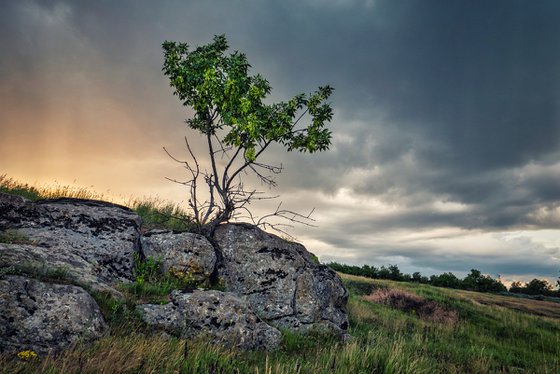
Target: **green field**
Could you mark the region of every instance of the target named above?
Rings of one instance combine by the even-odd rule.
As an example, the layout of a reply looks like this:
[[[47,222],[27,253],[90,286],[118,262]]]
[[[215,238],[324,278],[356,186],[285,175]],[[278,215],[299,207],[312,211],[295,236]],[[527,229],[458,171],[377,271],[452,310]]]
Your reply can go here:
[[[467,372],[478,373],[560,373],[560,304],[550,302],[438,288],[426,285],[363,278],[340,274],[350,292],[348,308],[351,323],[349,332],[352,337],[346,342],[337,341],[332,337],[317,333],[304,336],[285,332],[282,347],[275,352],[238,352],[206,344],[203,340],[185,341],[181,339],[169,338],[147,331],[130,310],[136,300],[130,292],[125,305],[106,300],[103,308],[112,329],[110,334],[90,346],[79,346],[57,356],[25,361],[4,355],[0,360],[0,371],[6,373],[77,373],[81,372],[130,373],[146,372],[213,373],[459,373]],[[408,308],[398,299],[399,295],[429,304],[428,314]],[[397,297],[389,305],[369,300],[381,289]],[[185,358],[185,343],[187,343],[187,354]]]
[[[137,303],[162,301],[176,283],[165,277],[151,277],[152,272],[149,267],[141,271],[146,277],[140,282],[121,288],[126,300],[114,300],[102,294],[94,294],[111,328],[107,335],[91,345],[79,345],[56,356],[23,359],[13,355],[0,355],[0,373],[251,373],[553,373],[560,373],[560,303],[499,295],[433,287],[425,284],[380,280],[340,274],[349,292],[348,311],[350,320],[349,339],[343,342],[323,333],[311,333],[305,336],[284,331],[282,347],[272,352],[239,352],[207,344],[203,339],[186,341],[182,339],[166,337],[148,330],[133,311]],[[185,214],[179,207],[156,200],[135,200],[128,205],[140,214],[146,223],[152,227],[188,228],[188,223],[181,219]],[[34,199],[58,197],[99,198],[86,190],[63,187],[39,189],[0,176],[0,191],[19,194]],[[43,280],[64,281],[64,274],[40,274]],[[7,232],[3,241],[16,243],[24,239]]]

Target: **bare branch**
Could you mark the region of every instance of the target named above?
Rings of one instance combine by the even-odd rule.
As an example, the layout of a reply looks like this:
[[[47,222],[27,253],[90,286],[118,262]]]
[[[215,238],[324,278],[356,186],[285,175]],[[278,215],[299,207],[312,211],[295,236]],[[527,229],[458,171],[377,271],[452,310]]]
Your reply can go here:
[[[263,183],[271,187],[276,187],[277,185],[275,180],[270,177],[264,175],[255,169],[254,165],[249,165],[249,167],[257,176],[261,181],[261,183]]]
[[[222,181],[222,188],[227,191],[227,183],[229,178],[228,175],[230,167],[232,166],[235,160],[238,156],[242,148],[243,147],[239,146],[234,154],[230,159],[230,160],[224,169]]]
[[[246,162],[239,168],[234,172],[226,185],[226,190],[228,189],[232,180],[247,167],[253,163],[253,161],[246,160]],[[265,151],[267,147],[271,144],[272,140],[268,140],[262,147],[255,155],[254,160],[255,160]]]
[[[211,175],[213,180],[212,183],[217,190],[220,195],[223,195],[222,190],[219,184],[218,177],[218,173],[216,164],[214,148],[213,146],[211,134],[210,132],[207,132],[206,136],[207,138],[207,142],[211,160],[212,172],[213,172]]]
[[[315,227],[314,225],[308,222],[309,221],[315,222],[315,219],[311,218],[311,216],[315,210],[314,208],[306,215],[295,212],[291,210],[281,209],[282,202],[280,202],[274,213],[262,216],[257,222],[257,225],[268,224],[265,220],[271,217],[280,217],[287,220],[291,222],[302,224],[311,227]]]
[[[223,143],[219,137],[215,134],[214,133],[214,137],[218,144],[220,148],[220,149],[215,152],[217,153],[221,153],[221,159],[224,159],[224,157],[229,157],[227,153],[234,148],[230,146],[226,147],[224,147]]]

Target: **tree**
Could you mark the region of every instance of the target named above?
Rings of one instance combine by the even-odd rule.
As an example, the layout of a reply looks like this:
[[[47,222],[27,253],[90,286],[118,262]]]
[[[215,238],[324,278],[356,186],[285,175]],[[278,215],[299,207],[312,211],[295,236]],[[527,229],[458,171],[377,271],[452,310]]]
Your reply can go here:
[[[512,282],[510,287],[509,292],[514,293],[523,293],[524,289],[524,287],[521,282],[517,281],[513,281],[515,282]]]
[[[546,280],[533,279],[528,284],[527,282],[525,292],[530,295],[548,295],[552,293],[552,285]]]
[[[371,266],[366,264],[364,264],[361,269],[362,271],[361,275],[366,277],[373,278],[378,278],[377,269],[375,266]]]
[[[382,265],[379,270],[378,273],[379,278],[382,279],[390,279],[391,275],[391,270]]]
[[[214,36],[213,42],[190,51],[188,44],[169,41],[163,43],[164,57],[163,72],[169,79],[174,92],[185,106],[194,110],[194,115],[186,120],[189,127],[201,134],[207,146],[209,161],[208,170],[202,168],[185,136],[185,143],[192,161],[184,161],[171,157],[184,165],[190,175],[190,180],[181,183],[190,188],[189,206],[200,229],[211,234],[219,223],[230,221],[239,210],[244,210],[252,217],[247,205],[260,196],[256,190],[247,190],[241,177],[252,172],[266,185],[275,187],[274,175],[282,172],[282,165],[272,165],[261,161],[261,157],[272,144],[279,144],[289,151],[312,152],[328,150],[331,140],[331,133],[324,125],[332,119],[332,109],[326,101],[334,90],[329,86],[324,86],[309,94],[299,94],[287,101],[270,104],[264,103],[271,91],[270,83],[260,75],[249,75],[250,65],[245,55],[236,51],[227,55],[228,45],[225,35]],[[280,205],[274,214],[296,221],[309,217],[280,209]],[[209,189],[206,198],[201,198],[198,189],[201,178]]]
[[[396,264],[394,265],[389,265],[388,269],[390,272],[390,274],[389,279],[396,280],[402,280],[403,275],[397,265]]]
[[[445,273],[443,273],[437,276],[433,274],[430,278],[430,283],[435,286],[440,287],[459,288],[461,283],[461,282],[453,273],[449,272]]]
[[[479,270],[475,269],[471,269],[471,272],[462,280],[461,284],[461,288],[474,291],[483,292],[500,292],[507,291],[507,288],[502,284],[500,280],[496,280],[491,277],[487,275],[483,275]]]

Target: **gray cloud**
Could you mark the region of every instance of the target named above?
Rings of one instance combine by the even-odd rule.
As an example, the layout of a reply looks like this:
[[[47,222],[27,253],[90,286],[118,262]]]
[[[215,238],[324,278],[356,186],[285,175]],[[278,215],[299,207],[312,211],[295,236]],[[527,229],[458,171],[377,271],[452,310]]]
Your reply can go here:
[[[435,255],[424,245],[403,247],[385,243],[382,252],[372,252],[361,242],[362,238],[400,230],[412,232],[447,227],[485,232],[556,229],[560,223],[560,69],[560,3],[553,1],[389,1],[233,1],[193,2],[171,1],[24,1],[5,2],[0,18],[0,46],[5,52],[0,59],[0,158],[25,169],[21,174],[35,175],[34,159],[47,165],[72,159],[78,165],[82,152],[118,166],[118,159],[160,166],[162,145],[180,152],[185,127],[181,122],[189,113],[179,105],[161,71],[161,44],[165,39],[185,41],[194,46],[210,41],[214,34],[226,33],[232,47],[248,54],[254,72],[262,73],[271,81],[275,101],[328,84],[335,86],[332,150],[318,155],[286,154],[282,148],[273,149],[267,160],[284,164],[286,172],[279,177],[279,193],[291,195],[303,209],[311,208],[312,200],[298,201],[297,196],[324,195],[321,208],[327,216],[344,213],[343,232],[327,222],[315,239],[343,248],[357,248],[362,259],[387,258],[400,252],[414,266],[458,269],[463,261],[483,264],[488,259]],[[342,210],[336,196],[342,188],[362,200],[374,199],[393,208],[389,214],[358,206]],[[513,274],[523,263],[521,254],[509,263],[500,258],[502,268]],[[544,273],[552,269],[535,263],[527,272]],[[436,210],[437,204],[453,206],[448,210]],[[534,255],[535,261],[543,261],[549,257]],[[129,172],[123,160],[122,176]]]

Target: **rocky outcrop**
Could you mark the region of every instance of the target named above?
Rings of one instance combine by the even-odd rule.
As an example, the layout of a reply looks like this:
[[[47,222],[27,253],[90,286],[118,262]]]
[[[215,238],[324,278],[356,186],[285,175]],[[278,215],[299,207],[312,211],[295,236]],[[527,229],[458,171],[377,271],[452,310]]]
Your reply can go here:
[[[271,234],[265,232],[254,226],[245,224],[226,224],[218,227],[215,233],[214,240],[222,256],[222,262],[219,268],[219,276],[224,280],[228,290],[246,298],[255,312],[262,318],[272,324],[277,326],[303,330],[313,327],[325,327],[341,333],[347,329],[348,323],[346,310],[347,292],[340,279],[333,270],[323,265],[317,264],[312,256],[301,244],[289,242]]]
[[[207,284],[209,279],[218,280],[227,292],[211,290],[197,290],[191,293],[177,290],[169,295],[170,303],[163,305],[144,304],[138,307],[146,323],[171,334],[190,337],[202,334],[214,342],[246,349],[272,349],[279,344],[281,335],[277,327],[303,331],[318,327],[344,334],[348,326],[346,310],[347,293],[336,273],[327,267],[317,263],[313,256],[300,244],[292,243],[247,224],[228,224],[219,226],[210,241],[197,234],[153,231],[140,236],[141,219],[128,208],[104,202],[75,199],[60,199],[32,202],[23,198],[0,193],[0,242],[0,291],[0,351],[29,349],[39,352],[62,349],[81,339],[87,341],[99,337],[106,328],[98,306],[86,291],[108,291],[117,297],[122,297],[117,285],[136,281],[135,261],[147,258],[158,260],[162,270],[180,278]]]
[[[134,280],[134,254],[139,251],[141,219],[128,208],[104,202],[76,199],[58,199],[33,202],[20,197],[0,193],[0,231],[12,230],[26,239],[29,245],[1,245],[0,250],[0,267],[21,264],[51,268],[65,268],[77,281],[97,289],[106,290],[117,282],[130,282]]]
[[[46,283],[18,276],[8,276],[0,280],[0,352],[18,352],[26,350],[32,350],[40,354],[45,354],[51,351],[67,348],[79,341],[87,342],[99,338],[107,328],[98,306],[92,297],[80,287],[69,285],[61,285]]]
[[[214,248],[204,236],[192,233],[175,233],[167,231],[154,231],[145,234],[142,238],[141,250],[144,258],[150,257],[161,261],[163,272],[169,272],[177,277],[201,281],[208,280],[213,272],[216,264],[216,254]]]
[[[282,339],[280,331],[263,322],[251,309],[248,302],[232,293],[211,290],[207,291],[201,291],[197,290],[192,293],[185,293],[176,291],[171,294],[171,303],[164,305],[142,305],[138,307],[145,322],[170,334],[190,337],[202,335],[214,343],[222,344],[244,350],[253,349],[272,349],[277,347]]]

